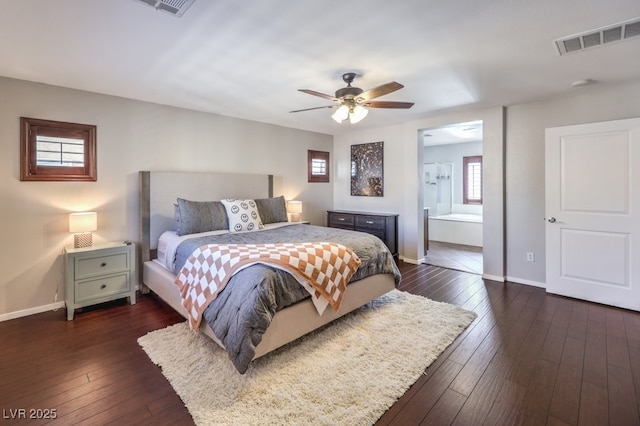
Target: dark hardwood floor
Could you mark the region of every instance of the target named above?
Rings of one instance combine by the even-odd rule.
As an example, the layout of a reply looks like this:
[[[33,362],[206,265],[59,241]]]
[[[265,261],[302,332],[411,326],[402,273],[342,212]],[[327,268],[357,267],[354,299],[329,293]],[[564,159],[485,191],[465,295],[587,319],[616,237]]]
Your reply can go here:
[[[378,420],[379,425],[449,424],[530,425],[640,425],[640,314],[628,311],[550,295],[542,289],[510,283],[484,282],[480,276],[426,265],[400,263],[403,279],[400,289],[474,310],[479,317],[426,371],[424,375]],[[162,374],[137,344],[137,338],[150,331],[181,321],[181,317],[153,295],[140,296],[136,305],[130,306],[123,300],[84,310],[67,323],[63,309],[0,323],[0,404],[2,424],[118,424],[188,425],[194,423],[180,400]],[[56,419],[28,419],[30,415],[52,414],[55,409]]]

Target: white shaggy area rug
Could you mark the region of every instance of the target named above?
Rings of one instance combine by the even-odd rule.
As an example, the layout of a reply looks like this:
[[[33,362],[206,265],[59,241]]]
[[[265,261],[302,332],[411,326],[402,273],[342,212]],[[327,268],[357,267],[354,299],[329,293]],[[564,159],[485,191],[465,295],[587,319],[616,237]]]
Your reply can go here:
[[[438,356],[475,318],[476,314],[461,308],[404,292],[394,290],[335,322],[253,362],[244,376],[239,374],[224,351],[206,336],[191,332],[186,322],[148,333],[137,340],[153,362],[158,365],[186,406],[197,425],[303,424],[336,425],[366,425],[374,423],[420,376]]]

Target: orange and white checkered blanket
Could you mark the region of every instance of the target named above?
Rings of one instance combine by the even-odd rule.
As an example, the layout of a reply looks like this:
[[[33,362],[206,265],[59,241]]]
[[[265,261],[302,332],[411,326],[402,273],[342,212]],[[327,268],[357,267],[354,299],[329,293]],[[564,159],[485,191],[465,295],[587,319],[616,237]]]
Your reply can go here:
[[[189,322],[192,329],[197,330],[201,321],[202,314],[206,308],[224,288],[233,275],[244,268],[256,263],[261,263],[284,270],[292,274],[311,295],[315,307],[321,315],[328,304],[337,310],[342,300],[347,284],[362,262],[350,248],[334,242],[310,242],[304,243],[255,244],[215,244],[205,245],[195,250],[188,259],[175,280],[182,296],[182,302],[189,315]]]

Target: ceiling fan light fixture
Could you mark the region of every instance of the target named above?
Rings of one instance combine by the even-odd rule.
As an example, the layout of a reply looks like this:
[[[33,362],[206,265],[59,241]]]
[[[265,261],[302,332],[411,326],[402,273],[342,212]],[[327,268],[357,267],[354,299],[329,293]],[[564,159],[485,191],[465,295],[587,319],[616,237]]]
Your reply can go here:
[[[349,119],[351,124],[355,124],[359,122],[366,117],[368,113],[367,109],[360,105],[356,105],[353,109],[353,110],[349,112]]]
[[[332,115],[332,119],[338,123],[339,124],[346,119],[349,115],[349,110],[348,106],[344,105],[341,105]]]
[[[336,102],[338,105],[324,106],[291,111],[291,113],[327,108],[337,108],[331,117],[335,121],[340,124],[348,117],[351,124],[356,124],[365,118],[368,113],[368,108],[383,108],[406,109],[410,108],[415,104],[411,102],[381,101],[372,101],[374,99],[396,91],[404,87],[402,84],[395,82],[390,82],[365,91],[357,87],[351,85],[356,75],[355,73],[345,73],[342,78],[348,85],[336,91],[334,96],[329,95],[309,89],[297,89],[302,92]]]

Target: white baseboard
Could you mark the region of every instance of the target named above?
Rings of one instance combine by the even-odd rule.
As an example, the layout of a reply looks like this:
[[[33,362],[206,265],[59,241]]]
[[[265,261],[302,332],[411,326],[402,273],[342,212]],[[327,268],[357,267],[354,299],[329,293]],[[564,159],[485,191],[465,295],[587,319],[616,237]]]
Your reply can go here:
[[[40,306],[18,311],[8,313],[0,315],[0,322],[6,321],[18,318],[36,314],[53,310],[59,309],[65,307],[65,302],[63,301],[52,303],[52,304]]]
[[[425,258],[419,259],[421,260],[412,259],[401,256],[399,256],[399,259],[407,263],[415,264],[419,264],[423,263],[424,259]]]
[[[528,285],[546,289],[546,284],[547,283],[530,280],[507,276],[507,281],[515,283]]]
[[[483,274],[482,277],[483,279],[492,280],[490,281],[504,282],[505,280],[505,278],[501,276],[496,276],[488,274]]]
[[[66,305],[64,301],[60,301],[52,304],[40,306],[18,311],[8,313],[0,315],[0,322],[6,321],[18,318],[41,313],[62,308],[65,308]],[[135,287],[137,291],[140,291],[140,286],[136,283]]]

